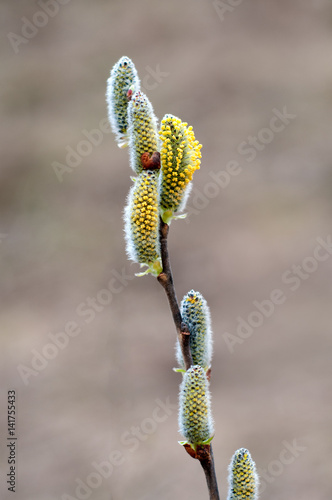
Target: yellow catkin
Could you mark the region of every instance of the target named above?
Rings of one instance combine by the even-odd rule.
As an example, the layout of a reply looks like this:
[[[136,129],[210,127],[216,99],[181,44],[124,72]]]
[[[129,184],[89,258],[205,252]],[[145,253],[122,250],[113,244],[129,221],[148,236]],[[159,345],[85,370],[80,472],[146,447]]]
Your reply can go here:
[[[158,151],[158,143],[157,120],[150,102],[145,94],[141,92],[136,92],[132,97],[128,107],[128,128],[130,155],[130,163],[133,170],[138,174],[143,170],[141,158],[144,153],[148,153],[151,157],[153,153]]]
[[[211,409],[209,387],[208,381],[206,377],[205,371],[200,365],[194,365],[185,372],[182,383],[180,387],[179,404],[179,425],[180,431],[190,445],[202,444],[213,437],[214,431]]]
[[[201,146],[195,138],[192,127],[173,115],[167,114],[162,120],[159,134],[161,142],[160,152],[161,156],[160,204],[161,212],[164,222],[168,222],[172,217],[174,213],[179,212],[184,209],[190,190],[193,173],[200,168]]]
[[[161,272],[159,239],[159,223],[158,200],[158,177],[159,171],[144,170],[135,180],[128,197],[128,202],[124,214],[125,225],[126,247],[128,257],[135,262],[148,266],[149,270],[154,274],[158,274]]]

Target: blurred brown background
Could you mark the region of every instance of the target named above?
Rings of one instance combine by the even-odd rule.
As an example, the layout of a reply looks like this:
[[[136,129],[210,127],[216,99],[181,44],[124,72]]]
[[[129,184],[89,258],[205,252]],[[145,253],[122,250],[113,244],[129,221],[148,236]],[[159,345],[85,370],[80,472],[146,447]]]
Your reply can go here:
[[[153,277],[133,278],[139,267],[126,261],[121,214],[131,182],[127,150],[119,150],[111,133],[101,132],[106,117],[105,90],[110,68],[124,54],[133,60],[159,119],[170,112],[191,123],[203,147],[201,170],[195,174],[189,219],[172,223],[169,244],[178,298],[192,288],[201,292],[210,304],[215,341],[212,386],[215,427],[214,452],[222,499],[227,497],[227,466],[235,449],[247,446],[261,471],[262,499],[328,500],[332,497],[331,368],[331,283],[332,257],[319,241],[329,242],[331,231],[331,201],[332,7],[329,0],[253,0],[216,2],[208,1],[30,1],[1,2],[1,169],[0,174],[1,232],[1,499],[62,500],[85,498],[100,500],[204,499],[208,497],[203,473],[178,445],[176,405],[180,375],[173,373],[175,334],[164,292]],[[7,390],[17,390],[17,495],[7,491],[6,409]],[[239,322],[250,320],[256,327],[243,327],[245,339],[238,337]],[[93,464],[113,461],[113,470],[104,464],[104,479]],[[68,168],[59,178],[54,171],[59,163]],[[276,122],[271,119],[282,112],[293,116]],[[277,288],[278,305],[266,302]],[[264,318],[253,301],[266,305]],[[225,176],[231,164],[238,175]],[[259,139],[248,152],[250,137]]]

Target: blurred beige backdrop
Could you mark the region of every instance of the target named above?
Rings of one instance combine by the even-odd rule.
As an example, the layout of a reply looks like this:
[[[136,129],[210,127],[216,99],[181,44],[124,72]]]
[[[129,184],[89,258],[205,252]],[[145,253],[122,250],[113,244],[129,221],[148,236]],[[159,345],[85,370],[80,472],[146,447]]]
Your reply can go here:
[[[124,54],[133,60],[159,120],[168,112],[192,124],[203,149],[201,170],[195,174],[188,220],[172,222],[169,244],[178,298],[192,288],[201,292],[210,304],[215,339],[212,386],[215,427],[214,452],[222,499],[227,495],[227,466],[236,448],[248,447],[261,473],[261,499],[329,500],[332,496],[331,369],[331,206],[332,7],[329,0],[126,1],[47,0],[24,2],[1,1],[1,168],[0,172],[1,340],[1,499],[50,500],[86,499],[105,500],[203,499],[208,497],[203,473],[178,445],[176,405],[180,375],[173,372],[175,334],[164,292],[153,277],[133,278],[139,267],[127,261],[123,236],[122,212],[131,181],[127,150],[120,150],[106,127],[105,89],[111,66]],[[17,418],[17,494],[7,491],[7,390],[16,390]]]

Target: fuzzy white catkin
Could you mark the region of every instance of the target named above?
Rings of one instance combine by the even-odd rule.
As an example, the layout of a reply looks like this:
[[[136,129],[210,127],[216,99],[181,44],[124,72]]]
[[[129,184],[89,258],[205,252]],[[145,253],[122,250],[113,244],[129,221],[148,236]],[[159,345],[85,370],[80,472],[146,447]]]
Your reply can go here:
[[[110,77],[107,81],[107,87],[106,98],[108,106],[108,115],[112,130],[116,137],[119,147],[125,147],[128,143],[128,113],[127,111],[130,100],[132,94],[138,91],[140,87],[140,81],[135,67],[132,61],[124,55],[113,67],[110,73]]]
[[[193,364],[197,364],[201,366],[206,370],[211,367],[212,354],[213,346],[210,313],[209,308],[206,301],[200,292],[191,290],[182,298],[180,309],[182,320],[188,327],[190,334],[190,346],[193,362]],[[184,362],[180,345],[177,339],[176,346],[176,358],[181,368],[184,368]]]
[[[234,453],[229,468],[229,475],[228,479],[229,483],[229,490],[227,500],[258,500],[258,493],[259,479],[256,470],[255,462],[252,459],[248,450],[244,448],[241,448]]]
[[[211,404],[209,386],[205,371],[202,367],[196,365],[189,368],[185,373],[180,387],[179,402],[179,429],[181,433],[190,444],[194,445],[201,444],[213,437],[214,432],[214,428],[211,410]]]

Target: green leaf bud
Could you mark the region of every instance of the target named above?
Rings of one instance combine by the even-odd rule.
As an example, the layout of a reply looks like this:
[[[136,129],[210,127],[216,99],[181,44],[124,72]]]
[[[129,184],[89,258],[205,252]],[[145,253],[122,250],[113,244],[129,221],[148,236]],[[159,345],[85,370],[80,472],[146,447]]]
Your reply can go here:
[[[209,384],[204,369],[198,365],[194,365],[185,372],[180,388],[179,403],[179,428],[181,433],[185,438],[189,444],[193,446],[205,444],[211,440],[214,434],[213,422],[211,412],[211,406],[209,388]]]
[[[191,182],[194,171],[200,168],[201,146],[195,138],[192,127],[171,114],[166,114],[162,121],[159,134],[161,141],[161,168],[160,191],[160,209],[162,218],[165,223],[169,223],[172,218],[174,213],[182,211],[184,208],[191,189]]]
[[[259,481],[255,464],[248,450],[244,448],[241,448],[234,453],[232,460],[229,466],[229,490],[227,500],[257,500],[258,496],[258,489]]]
[[[190,334],[190,346],[193,363],[201,366],[206,370],[211,367],[212,351],[212,335],[210,313],[207,303],[203,296],[198,292],[191,290],[183,297],[180,308],[182,320],[188,327]],[[181,368],[185,367],[180,345],[179,341],[177,339],[176,350],[176,358]]]
[[[127,136],[128,123],[127,112],[128,104],[133,93],[139,90],[140,86],[139,78],[135,67],[132,61],[124,55],[113,67],[110,73],[110,76],[107,82],[107,87],[106,98],[108,106],[108,115],[112,130],[115,135],[119,147],[124,147],[128,145],[128,134]]]
[[[158,170],[144,170],[135,180],[134,184],[130,190],[124,213],[125,228],[126,246],[128,257],[135,262],[148,266],[148,271],[157,276],[162,270],[160,258],[159,231],[158,196]]]
[[[153,154],[158,151],[158,143],[157,120],[150,102],[145,94],[139,91],[135,93],[132,97],[128,107],[128,127],[130,155],[130,163],[133,170],[138,174],[143,170],[142,159],[142,154],[148,154],[151,158]]]

